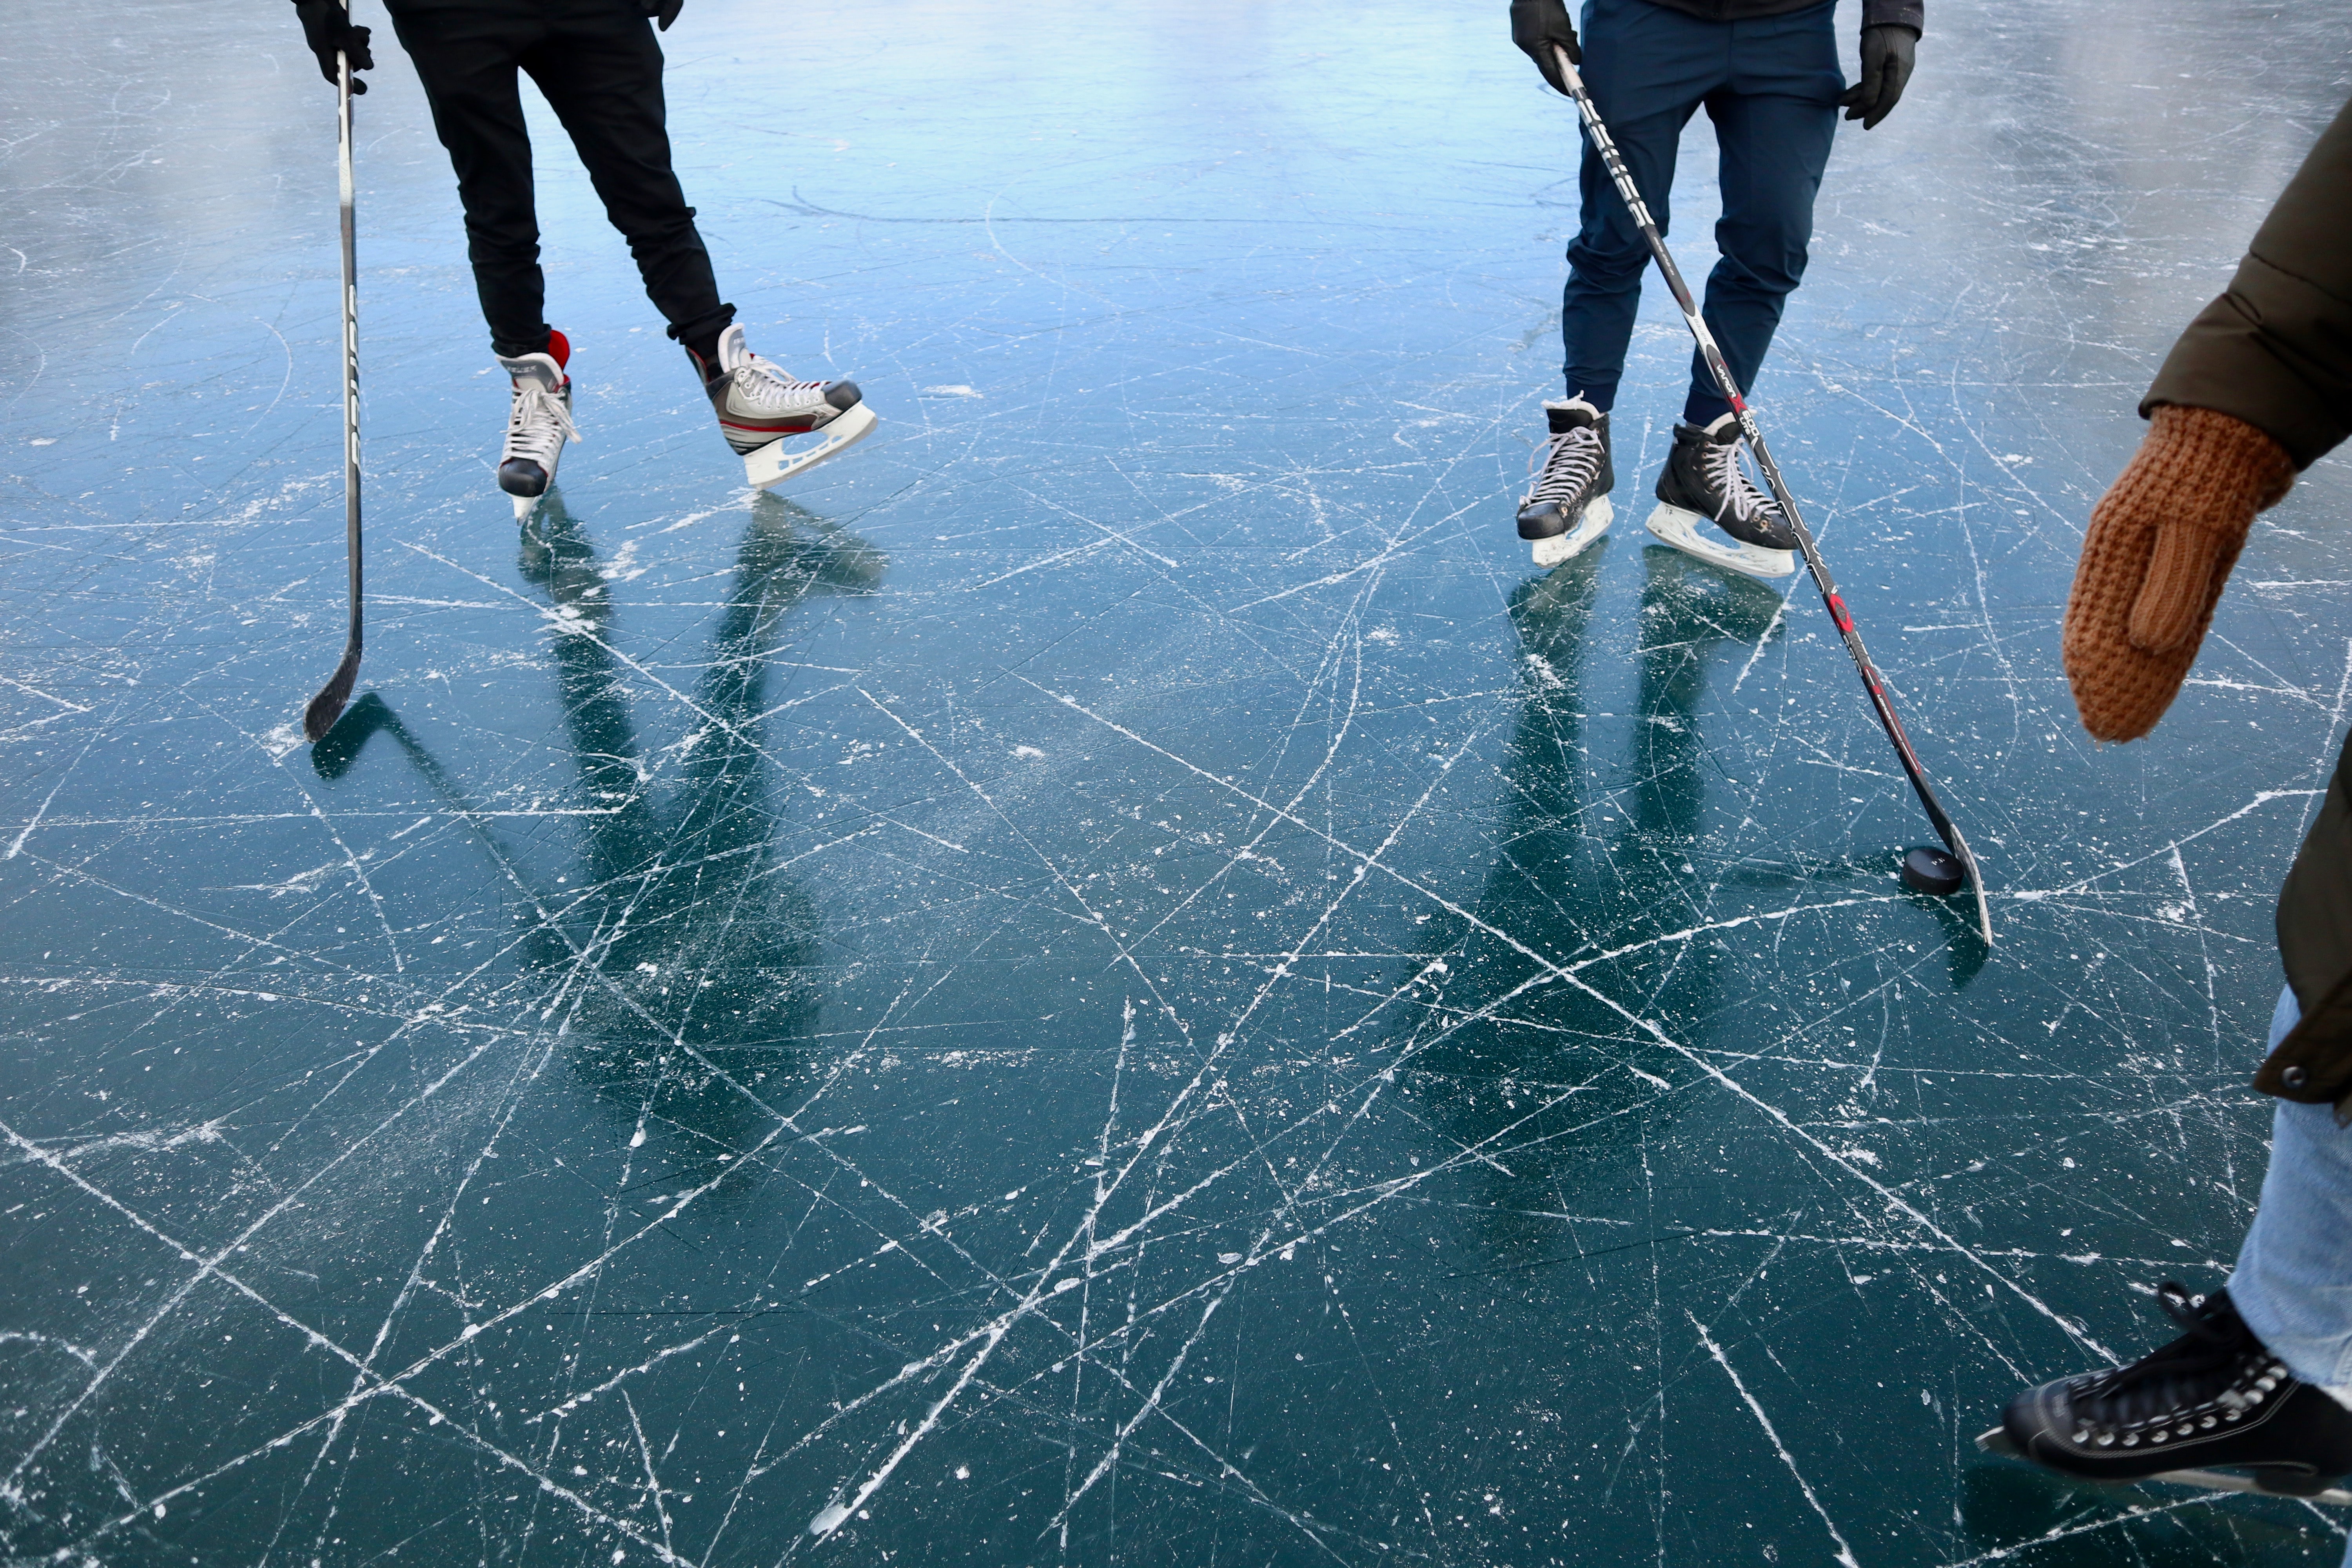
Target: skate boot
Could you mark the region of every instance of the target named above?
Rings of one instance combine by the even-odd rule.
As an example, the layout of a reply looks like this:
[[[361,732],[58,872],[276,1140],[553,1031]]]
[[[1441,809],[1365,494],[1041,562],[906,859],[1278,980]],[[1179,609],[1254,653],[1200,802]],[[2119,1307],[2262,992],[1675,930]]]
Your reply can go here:
[[[552,484],[564,445],[579,438],[570,416],[572,387],[566,370],[570,345],[562,331],[552,331],[547,351],[512,358],[498,356],[498,363],[511,376],[512,389],[509,420],[497,476],[500,489],[513,498],[515,516],[522,520]]]
[[[1656,538],[1701,560],[1759,579],[1782,578],[1795,571],[1797,538],[1775,502],[1749,479],[1739,460],[1741,432],[1735,415],[1727,413],[1704,427],[1677,422],[1673,446],[1654,490],[1660,505],[1644,524]],[[1727,540],[1706,530],[1709,522]]]
[[[2001,1432],[2019,1455],[2066,1473],[2097,1480],[2130,1481],[2198,1467],[2229,1466],[2252,1470],[2253,1489],[2285,1495],[2316,1496],[2336,1478],[2352,1471],[2352,1413],[2322,1389],[2300,1383],[2256,1338],[2221,1291],[2193,1298],[2176,1281],[2158,1285],[2158,1301],[2187,1334],[2129,1366],[2063,1379],[2020,1393],[2003,1411]]]
[[[1531,542],[1535,564],[1548,568],[1572,559],[1609,529],[1614,513],[1607,494],[1613,487],[1608,416],[1580,396],[1544,402],[1550,435],[1530,458],[1533,484],[1518,504],[1518,536]]]
[[[756,488],[766,489],[845,449],[872,430],[877,417],[863,405],[859,389],[851,382],[821,383],[795,381],[748,349],[741,326],[731,324],[721,333],[713,361],[707,362],[688,349],[716,411],[722,433],[744,462],[748,479]],[[790,437],[822,434],[820,441],[794,452],[785,449]]]

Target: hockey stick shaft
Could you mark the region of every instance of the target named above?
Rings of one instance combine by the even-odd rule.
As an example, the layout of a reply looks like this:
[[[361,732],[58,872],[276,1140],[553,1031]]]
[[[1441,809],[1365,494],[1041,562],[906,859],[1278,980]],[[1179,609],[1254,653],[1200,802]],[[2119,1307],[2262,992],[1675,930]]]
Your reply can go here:
[[[1584,129],[1650,250],[1722,395],[1729,402],[1759,470],[1798,541],[1804,562],[1864,686],[1874,710],[1932,826],[1964,868],[1976,899],[1981,932],[1989,943],[1993,937],[1980,871],[1959,830],[1941,804],[1911,743],[1828,567],[1763,438],[1762,433],[1603,120],[1567,52],[1555,44],[1554,56],[1568,92],[1578,107]]]
[[[315,742],[330,730],[348,701],[356,679],[363,644],[362,518],[356,295],[355,187],[352,151],[352,74],[348,56],[338,50],[338,154],[346,497],[346,530],[349,616],[346,647],[335,672],[305,709],[304,728],[307,738]]]

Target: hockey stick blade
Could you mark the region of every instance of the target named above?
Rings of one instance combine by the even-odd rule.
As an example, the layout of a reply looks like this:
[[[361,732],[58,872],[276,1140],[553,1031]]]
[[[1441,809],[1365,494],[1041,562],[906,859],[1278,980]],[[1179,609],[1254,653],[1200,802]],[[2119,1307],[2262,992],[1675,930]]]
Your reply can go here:
[[[1989,946],[1994,939],[1980,871],[1974,857],[1937,795],[1910,742],[1817,544],[1765,443],[1762,432],[1648,209],[1633,175],[1566,49],[1552,46],[1560,84],[1578,108],[1581,125],[1671,292],[1703,361],[1737,418],[1750,456],[1778,507],[1797,538],[1801,557],[1863,683],[1883,729],[1927,816],[1955,858],[1963,865],[1977,904],[1979,931]]]
[[[302,723],[306,739],[313,744],[324,739],[346,708],[353,690],[362,658],[361,644],[355,637],[349,645],[328,683],[306,704]]]
[[[2338,1507],[2352,1507],[2352,1492],[2340,1488],[2328,1488],[2307,1494],[2280,1490],[2263,1486],[2255,1477],[2215,1470],[2189,1469],[2162,1472],[2131,1479],[2105,1480],[2074,1475],[2045,1467],[2039,1467],[2068,1480],[2106,1487],[2132,1487],[2155,1482],[2215,1491],[2272,1497]],[[1978,1436],[1975,1445],[1983,1452],[2038,1464],[2022,1452],[2000,1426]]]

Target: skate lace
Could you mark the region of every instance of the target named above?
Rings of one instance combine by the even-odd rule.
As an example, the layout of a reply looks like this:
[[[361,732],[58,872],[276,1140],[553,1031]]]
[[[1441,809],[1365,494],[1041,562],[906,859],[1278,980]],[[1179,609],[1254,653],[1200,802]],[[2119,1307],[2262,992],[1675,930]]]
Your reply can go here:
[[[565,441],[578,442],[581,438],[561,398],[554,393],[535,384],[521,388],[515,394],[507,442],[507,458],[525,458],[548,467],[554,454]]]
[[[1740,445],[1736,443],[1709,447],[1704,456],[1710,488],[1724,498],[1717,520],[1727,515],[1740,521],[1777,529],[1784,521],[1777,503],[1749,479],[1739,459]]]
[[[2174,1419],[2182,1412],[2231,1402],[2230,1394],[2242,1384],[2251,1384],[2239,1394],[2238,1405],[2260,1405],[2286,1376],[2283,1367],[2271,1366],[2268,1355],[2224,1297],[2195,1297],[2177,1281],[2166,1280],[2157,1285],[2157,1303],[2184,1331],[2182,1337],[2129,1365],[2095,1375],[2081,1402],[2096,1401],[2103,1422],[2125,1428]]]
[[[1570,500],[1592,482],[1599,471],[1602,452],[1598,436],[1589,426],[1580,426],[1551,436],[1530,455],[1529,472],[1538,474],[1528,501],[1560,501]]]
[[[735,389],[751,411],[765,414],[781,413],[823,401],[824,383],[795,380],[779,371],[772,363],[752,354],[735,372]]]

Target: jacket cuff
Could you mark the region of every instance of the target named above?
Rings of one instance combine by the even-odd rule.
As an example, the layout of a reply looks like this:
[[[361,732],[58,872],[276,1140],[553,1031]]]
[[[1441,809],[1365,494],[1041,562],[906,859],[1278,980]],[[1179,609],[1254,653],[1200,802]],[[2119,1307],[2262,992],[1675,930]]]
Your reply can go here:
[[[2143,417],[2161,404],[2208,408],[2240,418],[2272,436],[2304,470],[2352,434],[2345,415],[2352,406],[2352,342],[2347,342],[2347,304],[2309,282],[2250,255],[2242,261],[2229,290],[2202,310],[2174,346],[2139,406]]]
[[[1924,0],[1864,0],[1862,23],[1864,27],[1891,25],[1907,26],[1916,35],[1924,36]]]

